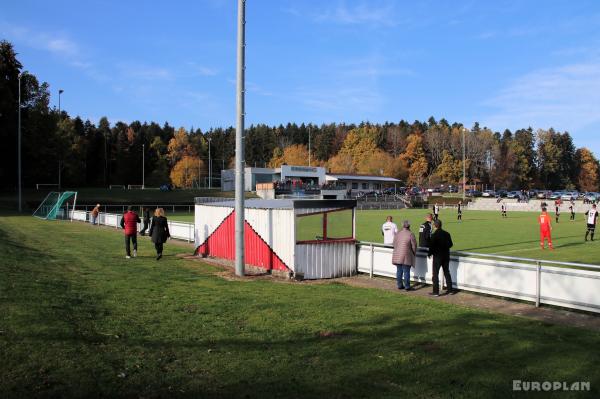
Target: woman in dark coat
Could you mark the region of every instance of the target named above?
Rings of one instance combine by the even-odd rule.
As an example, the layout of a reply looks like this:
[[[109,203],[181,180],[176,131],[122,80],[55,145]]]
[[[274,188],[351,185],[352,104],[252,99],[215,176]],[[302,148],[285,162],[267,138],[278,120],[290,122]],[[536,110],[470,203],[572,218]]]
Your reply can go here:
[[[167,240],[170,236],[167,220],[163,208],[157,208],[154,213],[154,217],[152,219],[151,226],[149,232],[152,241],[155,245],[157,256],[156,260],[159,260],[162,256],[163,249],[163,245]]]

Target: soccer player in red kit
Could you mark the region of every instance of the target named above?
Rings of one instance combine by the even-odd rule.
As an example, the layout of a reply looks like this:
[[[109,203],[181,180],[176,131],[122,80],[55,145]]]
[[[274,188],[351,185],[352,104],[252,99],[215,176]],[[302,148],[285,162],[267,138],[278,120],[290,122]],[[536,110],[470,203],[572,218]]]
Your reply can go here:
[[[540,243],[541,249],[545,249],[545,240],[548,239],[548,247],[553,250],[553,246],[551,236],[551,232],[552,228],[550,222],[550,216],[547,214],[546,207],[542,207],[542,212],[538,219],[540,227]]]

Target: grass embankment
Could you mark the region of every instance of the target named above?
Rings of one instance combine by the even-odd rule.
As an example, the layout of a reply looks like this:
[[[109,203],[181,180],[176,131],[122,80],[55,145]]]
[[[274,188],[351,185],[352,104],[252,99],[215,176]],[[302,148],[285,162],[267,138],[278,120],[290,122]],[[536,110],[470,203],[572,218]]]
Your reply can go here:
[[[511,397],[513,379],[544,381],[590,381],[595,397],[600,383],[599,333],[474,310],[417,297],[335,284],[279,283],[267,280],[232,281],[216,275],[217,269],[204,263],[180,259],[174,255],[191,249],[167,243],[164,260],[155,261],[149,240],[141,239],[138,259],[124,260],[122,236],[116,231],[74,222],[46,222],[29,217],[5,216],[0,218],[0,315],[0,397],[257,397]]]

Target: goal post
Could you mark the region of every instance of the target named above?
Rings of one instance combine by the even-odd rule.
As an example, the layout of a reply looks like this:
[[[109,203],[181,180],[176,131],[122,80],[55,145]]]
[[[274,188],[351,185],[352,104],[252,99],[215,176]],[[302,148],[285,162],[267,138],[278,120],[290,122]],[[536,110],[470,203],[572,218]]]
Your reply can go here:
[[[64,192],[50,192],[38,207],[33,214],[33,216],[42,219],[51,220],[55,220],[59,215],[68,218],[72,218],[72,213],[70,217],[69,216],[69,204],[68,200],[73,197],[74,201],[71,210],[73,210],[76,204],[77,192],[71,191]]]
[[[116,185],[112,184],[114,185],[109,185],[109,189],[122,189],[124,190],[126,188],[125,185]]]
[[[144,185],[131,185],[131,184],[127,186],[127,188],[128,190],[137,189],[143,190],[144,189]]]

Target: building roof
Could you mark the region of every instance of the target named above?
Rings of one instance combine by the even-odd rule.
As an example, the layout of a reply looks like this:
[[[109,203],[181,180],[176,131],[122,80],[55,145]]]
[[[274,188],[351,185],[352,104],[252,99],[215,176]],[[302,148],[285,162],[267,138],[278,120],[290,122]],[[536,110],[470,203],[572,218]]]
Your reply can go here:
[[[326,179],[331,181],[342,180],[354,180],[365,181],[363,180],[386,182],[400,182],[400,180],[395,178],[383,176],[370,175],[348,174],[330,174],[332,173],[326,175]]]
[[[244,203],[244,208],[263,209],[293,209],[332,208],[350,208],[356,206],[356,200],[324,200],[290,199],[274,199],[270,200],[260,199],[246,199]],[[230,200],[228,201],[208,202],[196,201],[196,204],[208,206],[227,207],[235,208],[235,200]]]

